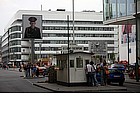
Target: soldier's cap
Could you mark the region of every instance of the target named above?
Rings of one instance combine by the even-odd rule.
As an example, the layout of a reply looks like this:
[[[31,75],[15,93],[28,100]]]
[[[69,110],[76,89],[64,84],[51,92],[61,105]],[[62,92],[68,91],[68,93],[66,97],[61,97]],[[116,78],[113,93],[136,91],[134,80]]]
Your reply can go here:
[[[34,22],[38,19],[35,17],[30,17],[28,19],[30,22]]]

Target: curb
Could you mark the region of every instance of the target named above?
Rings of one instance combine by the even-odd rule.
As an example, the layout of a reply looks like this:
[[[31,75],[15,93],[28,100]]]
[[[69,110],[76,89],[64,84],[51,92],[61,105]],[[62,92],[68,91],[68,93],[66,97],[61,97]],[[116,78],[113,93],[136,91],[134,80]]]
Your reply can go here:
[[[135,84],[140,85],[140,82],[136,82],[136,81],[133,82],[129,81],[125,81],[125,83]]]
[[[31,83],[34,85],[41,88],[46,89],[51,91],[56,92],[56,90],[51,89],[40,85],[36,83]]]
[[[58,90],[57,90],[43,86],[36,83],[33,83],[33,85],[38,86],[38,87],[46,89],[57,93],[98,93],[102,92],[103,93],[108,92],[113,93],[114,90],[112,89],[97,89],[91,90],[93,89],[85,90],[59,90],[59,87],[58,89]],[[124,87],[123,89],[119,88],[121,89],[115,89],[115,92],[114,93],[120,92],[119,93],[122,91],[126,91],[127,93],[127,88]]]

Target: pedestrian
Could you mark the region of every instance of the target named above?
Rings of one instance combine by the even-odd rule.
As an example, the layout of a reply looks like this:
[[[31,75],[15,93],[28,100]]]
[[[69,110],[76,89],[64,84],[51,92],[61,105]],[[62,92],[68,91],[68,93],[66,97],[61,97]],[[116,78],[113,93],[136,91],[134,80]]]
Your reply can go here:
[[[106,67],[107,64],[105,60],[100,64],[101,76],[101,85],[103,86],[107,84],[107,80]]]
[[[39,66],[37,64],[36,69],[36,76],[39,77]]]
[[[104,67],[102,62],[100,65],[100,73],[101,77],[100,75],[101,79],[101,86],[104,86]]]
[[[88,82],[89,78],[88,75],[87,64],[89,64],[89,62],[86,62],[85,68],[85,72],[87,84],[88,86],[89,80]]]
[[[108,69],[106,61],[104,59],[103,64],[103,82],[105,86],[107,83],[107,79]]]
[[[92,80],[94,84],[94,86],[98,86],[98,82],[96,76],[96,69],[93,61],[91,61],[90,64],[92,67],[92,79],[94,80]]]
[[[31,71],[31,77],[33,77],[33,65],[32,63],[30,67]]]
[[[87,80],[88,86],[93,86],[93,78],[92,74],[93,68],[91,64],[89,62],[86,66],[87,76]]]
[[[107,78],[109,74],[108,66],[106,66],[108,65],[104,66],[105,71],[105,75],[104,80],[106,86],[107,83]]]
[[[31,70],[31,64],[29,62],[27,65],[27,77],[31,77],[30,76],[31,71],[30,73]]]
[[[24,77],[27,78],[27,65],[25,64],[23,64],[24,73]]]
[[[37,68],[36,67],[35,63],[33,66],[33,77],[35,77]]]
[[[101,73],[100,64],[97,64],[96,67],[96,78],[98,82],[98,85],[101,84]]]

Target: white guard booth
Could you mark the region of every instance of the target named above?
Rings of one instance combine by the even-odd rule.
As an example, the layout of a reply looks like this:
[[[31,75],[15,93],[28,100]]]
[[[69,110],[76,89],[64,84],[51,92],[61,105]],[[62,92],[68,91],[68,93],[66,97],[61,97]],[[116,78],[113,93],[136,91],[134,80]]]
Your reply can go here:
[[[57,64],[59,68],[59,70],[57,72],[57,83],[59,84],[66,85],[70,85],[72,86],[77,85],[81,85],[86,84],[86,78],[85,69],[86,63],[91,61],[91,53],[83,52],[72,52],[74,53],[57,54],[56,56],[57,60]],[[69,63],[68,61],[69,59]]]

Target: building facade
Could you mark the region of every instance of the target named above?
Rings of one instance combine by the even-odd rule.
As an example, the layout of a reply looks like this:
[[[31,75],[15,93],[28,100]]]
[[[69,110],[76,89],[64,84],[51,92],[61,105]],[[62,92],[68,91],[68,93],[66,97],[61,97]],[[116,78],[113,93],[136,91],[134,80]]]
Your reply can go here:
[[[68,43],[68,22],[67,17],[69,14],[69,43],[72,44],[73,42],[73,21],[72,12],[67,11],[63,10],[51,11],[23,10],[19,10],[13,17],[9,22],[2,37],[2,61],[6,63],[10,62],[14,62],[17,66],[18,65],[22,62],[26,62],[30,60],[31,52],[31,41],[29,40],[23,40],[22,37],[22,23],[23,25],[22,16],[25,15],[41,15],[42,17],[42,39],[35,39],[34,43],[35,49],[35,58],[36,60],[42,58],[50,60],[54,59],[54,54],[61,53],[62,51],[62,46],[66,46]],[[94,42],[103,41],[107,42],[107,48],[108,60],[111,59],[111,55],[114,54],[116,60],[118,57],[118,26],[114,25],[104,25],[103,22],[103,13],[101,12],[89,11],[84,11],[80,12],[75,12],[74,29],[74,33],[75,43],[80,46],[83,46],[83,51],[84,51],[90,52],[91,51],[89,46],[90,42]]]
[[[2,36],[0,36],[0,65],[2,62],[2,50],[1,52],[2,46]]]
[[[139,59],[138,59],[140,56],[140,21],[140,0],[103,0],[103,16],[104,24],[107,25],[119,25],[119,47],[119,51],[120,59],[123,60],[128,60],[128,62],[132,63],[136,63],[136,62],[140,64]]]
[[[127,25],[119,25],[119,55],[120,61],[125,61],[125,60],[129,62],[129,64],[132,64],[136,62],[136,26],[134,25],[131,24]],[[129,26],[129,30],[128,28]]]

